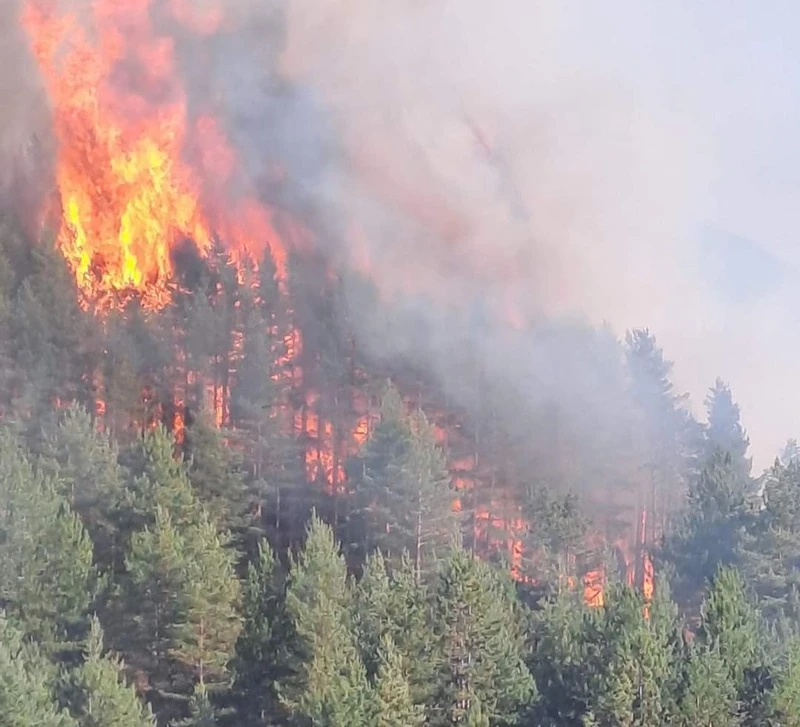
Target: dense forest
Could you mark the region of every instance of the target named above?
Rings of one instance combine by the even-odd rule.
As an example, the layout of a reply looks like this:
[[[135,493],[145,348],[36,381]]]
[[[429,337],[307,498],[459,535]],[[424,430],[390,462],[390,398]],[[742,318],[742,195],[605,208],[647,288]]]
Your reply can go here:
[[[514,393],[487,379],[475,387],[481,396],[471,410],[403,363],[373,361],[353,338],[336,283],[309,259],[291,261],[288,281],[278,281],[267,257],[256,270],[236,270],[223,255],[175,261],[180,274],[170,303],[161,310],[143,309],[134,297],[101,314],[84,304],[61,254],[46,241],[31,246],[11,222],[0,234],[0,601],[0,711],[3,723],[20,727],[174,725],[300,726],[527,725],[800,725],[800,646],[797,567],[800,556],[800,450],[792,441],[763,476],[752,475],[747,438],[729,388],[717,380],[706,399],[707,424],[696,422],[670,381],[670,365],[648,331],[632,331],[620,342],[608,331],[566,325],[531,334],[558,340],[567,359],[617,382],[617,398],[607,398],[608,425],[592,431],[573,423],[580,397],[511,416]],[[602,593],[587,595],[590,580]]]

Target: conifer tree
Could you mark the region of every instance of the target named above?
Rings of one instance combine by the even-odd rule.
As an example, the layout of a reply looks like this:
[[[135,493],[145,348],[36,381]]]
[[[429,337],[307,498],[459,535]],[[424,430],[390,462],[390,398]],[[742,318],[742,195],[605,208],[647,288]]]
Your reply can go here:
[[[718,569],[703,604],[701,624],[698,633],[698,642],[708,649],[717,652],[728,670],[732,681],[737,690],[742,688],[746,670],[755,665],[758,640],[758,626],[757,615],[747,596],[744,581],[740,573],[731,567]]]
[[[174,525],[180,527],[198,522],[201,508],[190,482],[183,457],[176,456],[176,442],[164,426],[160,425],[144,435],[122,458],[130,473],[129,492],[127,506],[126,522],[129,532],[139,530],[142,526],[155,523],[158,508],[165,509]]]
[[[32,246],[30,257],[32,269],[17,289],[13,305],[11,336],[15,360],[30,381],[36,383],[29,402],[29,415],[40,415],[47,411],[54,400],[76,401],[87,406],[89,402],[86,376],[94,338],[87,314],[78,306],[78,295],[73,277],[64,259],[51,240]]]
[[[207,511],[203,510],[198,524],[190,527],[182,534],[183,544],[180,602],[180,618],[174,626],[172,655],[191,668],[201,684],[212,685],[221,681],[225,676],[240,629],[240,620],[237,614],[240,595],[240,585],[234,571],[234,555],[228,546],[230,536],[226,533],[219,534]]]
[[[412,432],[403,410],[403,405],[398,391],[393,387],[387,385],[381,400],[380,419],[359,455],[348,463],[348,478],[352,484],[353,492],[349,518],[349,533],[356,555],[362,560],[378,546],[385,552],[397,549],[398,543],[388,536],[393,535],[392,527],[401,505],[396,475],[402,471],[412,447]]]
[[[422,705],[414,703],[410,686],[405,673],[402,656],[397,650],[391,637],[383,636],[379,653],[380,664],[378,668],[375,689],[376,713],[373,723],[378,727],[421,727],[424,723],[424,709]]]
[[[411,417],[412,441],[405,472],[401,473],[399,485],[403,488],[404,501],[399,514],[405,513],[405,517],[399,518],[399,529],[409,542],[408,549],[413,558],[416,577],[419,582],[424,571],[435,566],[437,555],[441,557],[449,546],[453,544],[456,532],[456,521],[453,509],[454,492],[444,456],[436,443],[432,427],[422,411],[418,410]]]
[[[0,720],[9,727],[77,727],[74,721],[58,707],[53,688],[54,671],[35,646],[25,642],[23,633],[8,621],[5,614],[0,613]]]
[[[354,539],[362,543],[361,554],[377,547],[398,559],[405,549],[412,555],[417,579],[435,564],[436,553],[445,551],[455,535],[454,494],[443,454],[436,444],[431,425],[420,410],[405,418],[399,393],[390,386],[383,395],[380,421],[360,456],[350,463],[349,469],[354,480],[355,496],[351,521],[358,524]]]
[[[642,596],[626,585],[614,584],[606,593],[604,604],[596,618],[585,621],[588,657],[585,663],[589,697],[589,712],[596,725],[643,725],[655,724],[675,714],[674,698],[680,678],[674,668],[677,622],[677,614],[662,594],[649,611]]]
[[[706,432],[710,456],[716,449],[730,454],[733,467],[744,483],[750,475],[752,460],[746,456],[749,445],[749,440],[740,422],[740,414],[739,407],[733,400],[730,387],[718,378],[705,399],[708,421]]]
[[[800,507],[800,462],[792,461],[785,465],[777,462],[763,478],[764,495],[762,507],[748,518],[740,550],[742,571],[750,585],[759,596],[761,609],[769,619],[781,615],[794,619],[798,618],[797,596],[800,591]]]
[[[644,328],[627,332],[626,339],[626,358],[630,381],[630,395],[634,416],[632,421],[633,445],[640,462],[632,474],[635,485],[635,500],[638,508],[645,508],[649,513],[650,532],[644,534],[647,543],[654,543],[653,525],[660,520],[664,524],[677,508],[688,478],[695,473],[702,444],[699,427],[686,409],[687,395],[676,393],[671,377],[673,364],[665,358],[652,333]]]
[[[375,551],[368,559],[354,593],[353,616],[356,638],[369,678],[375,679],[380,663],[380,649],[383,638],[390,638],[396,651],[401,655],[404,669],[408,679],[414,703],[429,704],[435,675],[429,607],[425,585],[418,582],[414,564],[406,552],[398,564],[388,572],[386,562],[380,551]]]
[[[528,487],[523,505],[523,512],[529,526],[524,538],[522,571],[526,577],[537,584],[537,590],[542,591],[549,589],[559,590],[568,584],[570,577],[574,577],[573,568],[586,554],[586,536],[588,523],[580,507],[578,499],[574,494],[569,493],[563,496],[554,495],[547,487],[537,485]]]
[[[739,722],[736,688],[729,671],[717,650],[701,647],[692,650],[686,668],[685,684],[680,706],[683,727],[694,727],[699,724],[709,727],[735,727]]]
[[[92,539],[96,562],[105,569],[111,568],[120,547],[118,531],[119,512],[123,500],[124,474],[118,463],[118,449],[115,442],[97,430],[86,410],[74,404],[61,415],[57,424],[47,427],[43,433],[41,467],[53,473],[60,493],[80,515]]]
[[[366,716],[369,709],[369,689],[365,671],[356,647],[349,617],[350,595],[348,591],[346,565],[333,536],[332,530],[314,514],[308,528],[306,542],[300,554],[292,559],[286,600],[287,610],[293,619],[299,642],[298,659],[295,667],[296,677],[287,680],[280,688],[282,699],[293,714],[321,727],[359,727],[367,722]]]
[[[27,631],[41,638],[61,640],[68,637],[83,620],[99,586],[98,577],[92,563],[92,544],[78,517],[72,511],[69,505],[58,493],[54,482],[31,464],[27,455],[7,433],[0,433],[0,516],[0,532],[4,533],[0,545],[0,599],[9,613],[17,617]]]
[[[690,482],[686,505],[679,525],[667,540],[659,557],[674,569],[676,575],[675,587],[680,601],[696,609],[706,583],[720,565],[728,565],[737,561],[743,533],[742,515],[744,506],[744,493],[729,454],[716,452],[697,477]]]
[[[800,727],[800,641],[795,636],[785,649],[785,661],[782,667],[780,675],[768,698],[770,715],[775,723],[784,727]]]
[[[529,657],[529,668],[535,679],[539,698],[533,707],[534,724],[544,727],[582,727],[587,722],[589,709],[593,696],[590,692],[591,662],[593,655],[588,633],[602,617],[602,610],[588,608],[580,595],[570,590],[564,590],[551,601],[543,603],[543,608],[534,614],[530,635],[532,647]]]
[[[800,446],[795,438],[789,438],[786,442],[781,450],[779,457],[780,460],[783,465],[788,465],[800,459]]]
[[[243,624],[236,646],[234,666],[234,688],[241,717],[249,725],[264,725],[284,710],[278,696],[278,684],[292,677],[291,662],[294,646],[294,626],[286,611],[285,602],[285,584],[278,572],[278,563],[267,541],[261,541],[256,559],[248,565],[248,570],[243,589],[242,606]]]
[[[173,630],[180,621],[183,611],[182,595],[184,590],[186,566],[185,557],[186,545],[168,510],[158,507],[154,524],[133,535],[126,560],[128,578],[118,600],[118,608],[126,624],[120,628],[118,637],[133,665],[147,671],[155,688],[160,689],[171,686],[173,671],[170,656],[176,646]]]
[[[150,660],[152,670],[168,684],[177,680],[178,687],[190,677],[210,686],[224,678],[239,630],[239,620],[236,613],[239,595],[239,584],[234,574],[232,553],[205,511],[201,509],[198,523],[180,527],[174,523],[168,511],[159,507],[156,516],[156,523],[133,536],[127,561],[129,579],[121,607],[133,617],[132,646],[140,657]]]
[[[473,701],[477,699],[490,724],[514,724],[533,694],[533,681],[523,661],[523,643],[514,628],[513,605],[509,603],[495,576],[487,565],[475,560],[465,551],[458,549],[442,564],[435,597],[436,634],[439,640],[440,669],[437,684],[437,713],[431,715],[431,723],[438,725],[466,722]]]
[[[99,621],[94,617],[91,622],[83,663],[70,676],[70,709],[80,727],[154,727],[154,719],[150,709],[141,702],[132,687],[126,684],[122,673],[125,666],[114,657],[104,654],[103,635]]]
[[[230,437],[232,433],[221,431],[213,424],[207,411],[202,410],[194,416],[186,429],[183,446],[186,468],[189,480],[199,501],[208,508],[216,521],[226,529],[241,528],[245,524],[246,506],[243,478],[239,459],[225,442],[223,437]]]

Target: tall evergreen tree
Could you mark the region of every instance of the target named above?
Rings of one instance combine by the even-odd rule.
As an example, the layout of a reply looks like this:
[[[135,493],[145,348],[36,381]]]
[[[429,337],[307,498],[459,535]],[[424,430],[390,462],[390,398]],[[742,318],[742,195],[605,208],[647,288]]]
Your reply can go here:
[[[199,682],[195,687],[189,703],[189,717],[178,722],[178,727],[216,727],[218,723],[216,711],[212,703],[206,686],[203,682]]]
[[[244,525],[247,508],[240,458],[231,450],[224,437],[230,437],[232,433],[221,431],[214,425],[207,411],[203,410],[194,415],[185,432],[183,448],[188,478],[199,501],[206,506],[220,525],[228,529],[236,528],[241,530]]]
[[[158,509],[163,508],[177,526],[197,524],[201,508],[190,482],[184,459],[176,455],[176,441],[162,424],[145,434],[136,444],[121,456],[130,473],[128,488],[126,523],[129,533],[155,522]]]
[[[693,727],[697,725],[705,725],[709,727],[734,727],[739,724],[739,718],[736,687],[722,658],[717,650],[699,647],[692,650],[686,666],[685,684],[681,700],[681,727]]]
[[[133,688],[126,684],[122,673],[124,665],[114,657],[104,654],[102,629],[98,620],[93,617],[86,647],[84,662],[69,676],[70,709],[80,727],[154,727],[154,719],[150,710],[140,701]]]
[[[115,442],[97,430],[85,409],[74,404],[63,412],[58,422],[45,428],[41,449],[41,467],[53,473],[60,493],[80,515],[92,539],[96,562],[106,570],[115,565],[120,547],[118,527],[119,512],[124,498],[124,474],[118,462],[119,453]]]
[[[98,589],[98,578],[92,563],[92,544],[78,517],[58,492],[54,481],[32,465],[27,454],[7,433],[0,433],[0,519],[0,532],[4,533],[0,545],[0,599],[8,612],[19,618],[26,630],[39,637],[60,640],[77,634],[75,630],[84,619]]]
[[[749,445],[749,440],[741,424],[739,407],[733,400],[730,387],[718,377],[714,385],[710,390],[705,400],[708,422],[706,434],[711,455],[715,449],[730,454],[733,467],[744,483],[749,476],[752,466],[752,460],[746,456]]]
[[[769,703],[770,715],[775,724],[785,727],[800,727],[800,641],[794,637],[785,649],[785,660],[779,677],[769,696]]]
[[[0,712],[3,724],[9,727],[77,727],[75,722],[57,704],[53,688],[54,671],[42,656],[36,647],[26,642],[22,632],[9,622],[4,613],[0,615]]]
[[[278,695],[278,685],[289,680],[293,673],[291,666],[294,647],[294,625],[286,610],[285,599],[285,583],[278,571],[278,563],[266,540],[261,542],[257,558],[249,564],[243,590],[242,604],[243,624],[236,646],[234,666],[234,688],[240,715],[247,725],[260,726],[270,724],[270,720],[282,714],[283,708]]]
[[[440,671],[437,682],[437,711],[430,716],[431,725],[465,724],[476,699],[490,724],[515,725],[533,694],[533,681],[523,661],[523,645],[514,625],[513,607],[500,583],[487,565],[475,560],[465,550],[454,550],[442,565],[435,597],[435,625],[439,646]]]
[[[434,656],[435,648],[431,638],[430,608],[425,584],[418,583],[413,561],[406,553],[397,565],[387,572],[387,563],[378,550],[368,558],[354,594],[353,611],[354,627],[358,645],[369,677],[374,680],[381,664],[380,651],[383,640],[389,638],[402,659],[402,666],[409,682],[413,702],[417,704],[430,704],[436,668]]]
[[[702,619],[698,634],[698,643],[719,654],[737,690],[742,688],[746,670],[755,665],[759,630],[757,615],[746,593],[744,580],[736,569],[728,567],[719,569],[707,593],[702,610]]]
[[[633,429],[634,448],[641,463],[634,478],[637,484],[636,499],[637,507],[646,509],[650,514],[648,520],[650,532],[644,533],[646,543],[653,543],[658,534],[654,530],[659,522],[664,529],[669,518],[677,509],[689,477],[696,472],[699,450],[701,446],[699,427],[686,408],[687,395],[676,393],[671,378],[673,363],[666,360],[651,331],[638,329],[626,333],[626,357],[630,380],[630,395],[634,408]]]
[[[364,667],[357,650],[348,613],[350,597],[347,585],[347,572],[345,562],[334,539],[332,530],[314,515],[308,527],[306,543],[301,553],[292,559],[286,599],[287,608],[293,620],[299,640],[299,659],[295,667],[296,677],[288,680],[281,687],[281,695],[286,705],[296,717],[322,727],[358,727],[366,723],[369,706],[369,688]]]
[[[798,597],[800,593],[800,491],[800,462],[792,461],[785,465],[777,462],[763,478],[763,506],[746,518],[746,528],[741,547],[741,566],[748,583],[760,597],[760,607],[770,619],[782,614],[796,620],[798,616]]]
[[[378,727],[421,727],[424,723],[424,705],[414,703],[411,690],[405,672],[402,656],[397,650],[391,637],[384,635],[379,652],[380,659],[375,686],[375,716],[372,723]]]
[[[191,667],[200,683],[210,686],[223,680],[240,630],[240,620],[237,613],[240,595],[240,584],[234,572],[234,555],[228,546],[230,537],[225,531],[220,535],[207,512],[203,511],[199,523],[190,527],[183,533],[185,562],[182,574],[181,613],[173,631],[174,637],[173,656]]]
[[[680,601],[696,610],[706,582],[715,574],[718,565],[728,565],[737,561],[742,538],[743,524],[744,493],[740,479],[729,454],[716,452],[700,473],[690,483],[686,505],[677,527],[667,540],[660,555],[662,563],[670,564],[676,573],[675,587]]]
[[[375,546],[398,559],[406,549],[411,554],[418,579],[435,564],[436,553],[446,550],[454,537],[456,521],[452,506],[455,496],[443,454],[436,444],[431,425],[420,410],[407,419],[404,414],[401,400],[396,390],[389,386],[384,395],[380,421],[362,453],[348,466],[354,482],[354,507],[351,522],[356,523],[355,540],[361,542],[360,555]]]

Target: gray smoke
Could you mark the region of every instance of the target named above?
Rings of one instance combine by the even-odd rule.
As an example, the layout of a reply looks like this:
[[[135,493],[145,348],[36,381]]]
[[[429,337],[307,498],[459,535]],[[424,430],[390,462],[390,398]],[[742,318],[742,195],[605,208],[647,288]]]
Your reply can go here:
[[[227,193],[235,196],[256,190],[266,201],[312,218],[319,245],[344,275],[353,270],[367,275],[381,293],[379,306],[356,284],[347,290],[352,315],[364,341],[378,358],[406,358],[427,368],[466,400],[471,384],[454,380],[453,353],[469,348],[489,375],[511,382],[521,401],[537,408],[544,398],[562,400],[600,427],[616,383],[591,362],[565,361],[575,351],[535,332],[553,321],[609,322],[618,336],[631,326],[650,326],[677,366],[677,383],[699,402],[716,375],[729,379],[738,395],[761,463],[770,457],[793,423],[786,418],[775,428],[771,408],[792,377],[771,377],[742,363],[742,343],[731,327],[731,309],[709,293],[698,268],[694,230],[708,212],[708,188],[718,172],[709,151],[709,130],[668,86],[639,71],[650,60],[646,38],[659,37],[656,17],[625,0],[598,12],[582,1],[501,0],[490,7],[477,0],[239,0],[178,3],[202,17],[204,10],[222,10],[224,22],[211,34],[176,23],[170,10],[176,0],[152,0],[152,19],[159,31],[174,39],[191,113],[221,115],[245,165]],[[33,130],[43,128],[42,95],[34,65],[11,60],[30,57],[16,23],[17,0],[1,0],[0,57],[18,72],[4,76],[6,97],[21,100],[3,109],[0,153],[25,165]],[[754,315],[772,316],[777,302],[765,298],[747,314],[746,333],[761,345],[769,340]],[[285,172],[277,183],[271,171],[277,163]],[[72,7],[86,9],[88,0],[71,0]],[[692,68],[675,73],[689,80]]]

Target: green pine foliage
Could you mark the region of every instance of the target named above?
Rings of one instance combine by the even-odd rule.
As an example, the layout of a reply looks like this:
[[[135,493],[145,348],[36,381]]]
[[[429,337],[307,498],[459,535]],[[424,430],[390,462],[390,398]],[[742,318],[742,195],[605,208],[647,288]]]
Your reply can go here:
[[[268,543],[264,541],[259,545],[257,557],[248,566],[242,594],[242,628],[236,644],[234,666],[234,691],[240,718],[248,725],[266,725],[283,712],[283,706],[279,698],[278,687],[294,675],[292,668],[296,636],[293,621],[286,610],[285,591],[285,580],[275,556]]]
[[[9,727],[77,727],[77,723],[58,705],[54,687],[55,668],[45,660],[35,645],[27,644],[22,632],[4,615],[0,613],[0,712],[3,724]]]
[[[442,563],[434,599],[434,632],[437,638],[438,653],[433,657],[439,661],[437,680],[436,711],[431,714],[431,724],[463,723],[469,714],[474,700],[479,699],[482,711],[493,724],[514,724],[520,708],[531,700],[534,692],[533,680],[524,663],[524,646],[514,626],[513,603],[508,600],[496,574],[484,563],[476,560],[463,550],[456,550]]]
[[[127,684],[124,677],[124,665],[115,657],[104,653],[102,629],[98,620],[93,617],[86,645],[83,663],[69,675],[69,707],[79,727],[154,727],[155,721],[150,709],[143,704],[132,687]]]
[[[421,727],[424,723],[424,706],[414,702],[402,657],[390,636],[383,636],[379,651],[379,664],[374,688],[375,714],[372,723],[379,727]]]
[[[56,481],[32,463],[31,458],[9,433],[0,433],[0,527],[0,598],[8,614],[17,618],[26,631],[48,641],[69,639],[84,619],[100,587],[98,576],[93,564],[92,543],[80,520],[66,499],[60,495]]]

